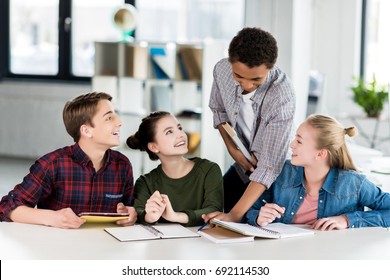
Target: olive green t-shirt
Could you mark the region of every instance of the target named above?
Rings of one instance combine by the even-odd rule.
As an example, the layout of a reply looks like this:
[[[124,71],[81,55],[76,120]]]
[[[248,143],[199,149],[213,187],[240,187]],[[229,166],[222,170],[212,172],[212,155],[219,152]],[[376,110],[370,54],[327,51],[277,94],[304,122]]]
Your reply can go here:
[[[162,170],[161,164],[147,174],[140,176],[135,183],[134,196],[135,197],[134,204],[138,214],[138,222],[145,223],[145,203],[157,189],[162,194],[167,195],[175,212],[183,212],[187,214],[189,218],[189,222],[183,226],[195,226],[203,224],[202,214],[207,214],[214,211],[222,211],[223,207],[223,183],[222,172],[217,164],[206,159],[196,158],[190,158],[195,163],[193,168],[186,176],[176,179],[169,178]],[[169,222],[161,217],[157,222]]]

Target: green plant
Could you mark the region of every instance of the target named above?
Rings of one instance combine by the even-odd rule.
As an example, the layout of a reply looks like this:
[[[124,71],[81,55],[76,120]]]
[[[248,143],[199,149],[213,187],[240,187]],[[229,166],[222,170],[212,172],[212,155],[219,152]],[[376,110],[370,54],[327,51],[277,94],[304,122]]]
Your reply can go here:
[[[378,118],[383,110],[384,104],[388,99],[388,92],[385,87],[379,87],[376,80],[374,76],[372,81],[367,83],[367,86],[361,78],[355,78],[355,85],[351,88],[354,94],[353,99],[358,105],[362,107],[367,116],[370,117]]]

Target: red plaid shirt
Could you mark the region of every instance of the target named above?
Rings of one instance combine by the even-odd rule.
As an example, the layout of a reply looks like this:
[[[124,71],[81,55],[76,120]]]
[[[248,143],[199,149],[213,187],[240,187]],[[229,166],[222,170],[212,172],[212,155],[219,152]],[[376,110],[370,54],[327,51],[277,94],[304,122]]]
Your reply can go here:
[[[69,207],[77,214],[81,212],[116,212],[116,207],[119,202],[122,202],[129,207],[133,201],[133,175],[131,163],[123,154],[113,150],[107,150],[106,155],[106,160],[103,167],[96,172],[89,158],[82,150],[78,144],[74,145],[62,148],[48,154],[40,158],[31,166],[29,174],[24,178],[22,183],[16,185],[14,189],[4,196],[0,202],[0,221],[11,221],[7,217],[12,210],[21,205],[43,209],[57,210]]]

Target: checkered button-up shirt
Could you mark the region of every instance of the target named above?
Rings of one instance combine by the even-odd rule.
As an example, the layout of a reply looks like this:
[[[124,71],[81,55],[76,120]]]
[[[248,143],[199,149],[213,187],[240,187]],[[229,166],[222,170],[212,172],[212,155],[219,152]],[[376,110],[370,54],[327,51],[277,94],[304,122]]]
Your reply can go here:
[[[123,202],[126,205],[131,205],[133,197],[133,176],[132,167],[127,157],[117,151],[107,150],[105,157],[105,165],[96,172],[89,158],[82,150],[78,144],[62,148],[48,154],[40,158],[31,166],[29,174],[11,191],[0,200],[0,221],[11,221],[8,217],[9,213],[17,207],[22,205],[44,209],[58,210],[69,207],[77,214],[81,212],[116,212],[116,207],[119,202]]]
[[[243,169],[235,162],[235,167],[243,182],[254,181],[265,185],[268,189],[279,174],[286,159],[294,122],[295,104],[295,95],[291,83],[285,73],[275,66],[269,72],[265,82],[258,87],[252,99],[253,103],[252,107],[255,116],[250,136],[250,142],[246,141],[237,123],[237,118],[239,113],[242,100],[242,89],[238,83],[234,80],[230,64],[227,58],[224,58],[215,65],[214,72],[214,80],[210,97],[209,106],[213,113],[213,120],[215,129],[220,124],[224,122],[229,122],[236,131],[238,136],[250,152],[254,154],[258,161],[255,171],[248,177]]]

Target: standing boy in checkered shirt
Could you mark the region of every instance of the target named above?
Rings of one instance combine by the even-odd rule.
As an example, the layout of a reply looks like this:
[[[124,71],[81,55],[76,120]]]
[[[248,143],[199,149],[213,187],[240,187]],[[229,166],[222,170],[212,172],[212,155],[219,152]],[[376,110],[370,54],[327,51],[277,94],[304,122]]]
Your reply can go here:
[[[203,217],[206,221],[214,217],[222,220],[239,222],[247,211],[253,204],[273,182],[281,171],[287,155],[293,124],[295,109],[295,95],[291,84],[285,73],[275,65],[278,54],[277,42],[271,34],[259,28],[253,28],[245,27],[232,40],[229,46],[229,57],[221,60],[214,67],[214,80],[209,103],[213,116],[214,127],[218,129],[225,143],[229,153],[235,162],[224,175],[224,213],[214,212]],[[225,121],[229,123],[235,130],[241,140],[252,155],[252,162],[248,161],[221,126]]]

